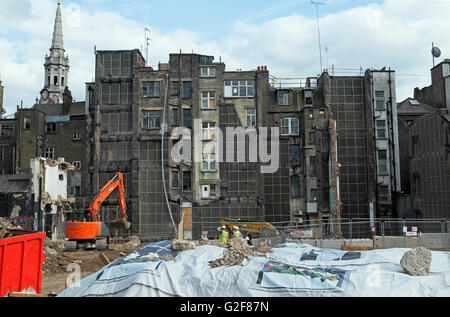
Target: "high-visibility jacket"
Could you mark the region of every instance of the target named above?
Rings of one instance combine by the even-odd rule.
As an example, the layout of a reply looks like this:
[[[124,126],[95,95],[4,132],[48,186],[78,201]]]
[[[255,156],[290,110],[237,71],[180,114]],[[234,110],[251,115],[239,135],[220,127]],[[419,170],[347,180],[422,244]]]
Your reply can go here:
[[[236,230],[233,234],[233,237],[237,239],[238,238],[242,237],[241,232],[237,230],[237,232]]]
[[[219,241],[222,242],[227,242],[229,235],[227,230],[222,230],[219,237]]]

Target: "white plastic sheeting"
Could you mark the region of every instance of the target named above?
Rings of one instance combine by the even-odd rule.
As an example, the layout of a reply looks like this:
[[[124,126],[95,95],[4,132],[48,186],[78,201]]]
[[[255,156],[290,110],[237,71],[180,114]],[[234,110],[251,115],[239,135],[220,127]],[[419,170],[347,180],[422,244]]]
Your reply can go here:
[[[115,261],[101,270],[67,289],[58,295],[63,297],[100,296],[139,296],[164,297],[171,296],[194,297],[251,297],[306,296],[450,296],[450,253],[432,251],[432,262],[430,275],[421,277],[414,277],[404,273],[400,263],[403,254],[411,249],[390,249],[356,252],[320,249],[304,244],[286,244],[263,257],[252,257],[241,266],[210,268],[207,262],[221,258],[225,249],[210,245],[200,246],[193,250],[178,252],[172,251],[169,240],[150,244],[141,249]],[[168,254],[175,256],[175,261],[162,261],[159,257]]]

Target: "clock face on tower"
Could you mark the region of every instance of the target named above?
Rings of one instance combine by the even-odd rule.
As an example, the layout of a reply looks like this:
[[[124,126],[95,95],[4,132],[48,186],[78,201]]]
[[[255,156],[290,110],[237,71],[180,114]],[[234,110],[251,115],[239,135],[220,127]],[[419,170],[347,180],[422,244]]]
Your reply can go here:
[[[41,94],[42,100],[45,100],[43,101],[47,100],[49,95],[47,90],[43,90]]]

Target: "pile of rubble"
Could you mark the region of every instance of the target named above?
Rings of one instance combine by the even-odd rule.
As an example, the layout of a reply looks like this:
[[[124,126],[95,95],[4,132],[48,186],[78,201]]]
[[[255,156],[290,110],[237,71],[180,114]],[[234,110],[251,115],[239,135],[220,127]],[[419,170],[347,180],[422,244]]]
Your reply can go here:
[[[12,230],[22,230],[22,228],[14,225],[8,220],[4,218],[0,218],[0,239],[7,238],[13,235],[9,232]]]
[[[266,257],[265,253],[271,252],[272,249],[266,244],[262,243],[256,248],[249,246],[247,240],[241,238],[237,239],[231,239],[226,243],[215,240],[202,239],[198,241],[178,240],[172,240],[172,249],[175,251],[183,251],[195,249],[196,247],[204,245],[212,245],[225,248],[223,257],[209,262],[209,267],[214,268],[222,266],[227,266],[242,265],[245,260],[249,260],[251,256]]]

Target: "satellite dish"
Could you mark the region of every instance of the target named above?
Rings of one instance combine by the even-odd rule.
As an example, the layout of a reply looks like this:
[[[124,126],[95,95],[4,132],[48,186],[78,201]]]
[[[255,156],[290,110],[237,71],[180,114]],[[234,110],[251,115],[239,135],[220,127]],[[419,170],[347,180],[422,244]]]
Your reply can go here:
[[[437,47],[433,47],[431,52],[432,52],[433,57],[438,58],[441,56],[441,50]]]

